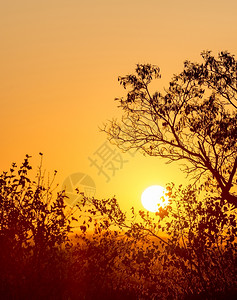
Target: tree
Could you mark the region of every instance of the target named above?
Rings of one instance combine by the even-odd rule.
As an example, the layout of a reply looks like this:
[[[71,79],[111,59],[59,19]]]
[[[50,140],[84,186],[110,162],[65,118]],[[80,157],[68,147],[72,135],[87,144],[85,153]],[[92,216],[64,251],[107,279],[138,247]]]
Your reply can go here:
[[[59,192],[54,196],[52,185],[54,180],[45,183],[44,173],[42,171],[42,163],[40,166],[35,181],[30,180],[28,172],[32,169],[29,162],[29,156],[27,155],[23,163],[18,169],[14,162],[9,172],[3,172],[0,176],[0,266],[1,270],[0,281],[0,288],[1,296],[11,299],[22,299],[31,298],[33,293],[35,299],[40,299],[54,295],[57,299],[60,291],[55,288],[60,284],[64,256],[62,247],[67,245],[69,241],[68,234],[71,230],[71,215],[66,213],[64,201],[65,197],[64,191]]]
[[[120,104],[123,114],[121,122],[114,120],[110,121],[103,129],[108,135],[109,140],[125,151],[133,148],[141,150],[145,154],[165,158],[169,162],[180,161],[185,163],[185,171],[197,180],[205,176],[207,185],[214,181],[214,185],[220,193],[223,201],[225,200],[237,208],[237,197],[232,188],[236,184],[237,154],[237,113],[236,109],[237,91],[237,62],[234,57],[227,52],[221,52],[216,59],[209,50],[201,54],[204,61],[202,64],[185,61],[184,69],[179,75],[175,75],[163,93],[159,92],[151,93],[149,86],[152,80],[160,78],[160,70],[157,66],[137,64],[136,74],[119,77],[120,84],[129,89],[125,98],[115,98]]]

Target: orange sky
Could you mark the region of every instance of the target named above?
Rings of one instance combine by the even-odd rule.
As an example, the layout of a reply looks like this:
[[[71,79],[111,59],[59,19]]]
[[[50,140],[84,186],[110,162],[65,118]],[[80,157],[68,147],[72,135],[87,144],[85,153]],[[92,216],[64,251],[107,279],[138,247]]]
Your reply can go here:
[[[227,50],[234,54],[237,54],[237,23],[236,18],[237,2],[233,0],[219,1],[202,1],[120,0],[83,1],[77,0],[26,0],[0,1],[0,37],[1,41],[0,54],[0,99],[1,103],[0,120],[1,145],[0,150],[0,170],[6,170],[14,160],[19,164],[27,153],[33,156],[33,164],[37,164],[39,151],[44,152],[45,168],[51,172],[56,168],[59,173],[57,181],[61,184],[66,177],[75,172],[82,172],[91,176],[96,183],[96,195],[101,198],[116,195],[124,208],[134,205],[139,207],[141,193],[148,185],[161,184],[172,181],[181,183],[185,177],[176,165],[165,165],[163,160],[144,157],[137,153],[134,157],[125,154],[121,154],[127,162],[115,174],[107,184],[104,175],[98,175],[98,170],[90,164],[88,157],[94,157],[94,152],[105,142],[106,136],[97,129],[107,120],[119,114],[113,99],[124,94],[117,81],[117,77],[133,71],[136,63],[152,63],[160,66],[163,76],[161,87],[165,84],[172,74],[181,71],[184,59],[200,60],[200,51],[208,49],[216,53],[222,50]]]

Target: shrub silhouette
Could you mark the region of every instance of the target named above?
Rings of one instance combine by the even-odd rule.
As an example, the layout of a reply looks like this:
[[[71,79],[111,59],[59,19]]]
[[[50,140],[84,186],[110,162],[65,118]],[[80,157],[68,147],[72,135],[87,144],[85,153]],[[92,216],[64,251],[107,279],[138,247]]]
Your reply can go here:
[[[203,193],[205,186],[199,189],[190,185],[186,187],[169,185],[167,191],[170,200],[169,205],[155,214],[142,211],[137,212],[132,208],[129,218],[120,208],[116,198],[107,199],[85,198],[78,208],[82,221],[78,225],[81,230],[74,233],[73,239],[69,239],[69,234],[72,230],[71,222],[73,216],[66,213],[64,201],[65,195],[63,190],[55,195],[51,184],[45,185],[40,166],[35,182],[29,178],[30,167],[28,155],[18,171],[14,163],[9,173],[3,172],[0,176],[1,192],[0,196],[1,218],[0,243],[0,290],[2,299],[212,299],[235,298],[237,286],[237,267],[236,214],[231,204],[210,192]]]
[[[21,296],[27,298],[31,296],[38,299],[55,293],[59,282],[58,274],[59,270],[62,266],[62,262],[59,264],[63,254],[62,246],[68,244],[68,234],[71,230],[70,223],[70,216],[65,215],[64,192],[59,192],[53,200],[52,182],[46,186],[42,172],[42,163],[39,169],[35,182],[29,178],[28,174],[31,169],[29,162],[29,156],[27,155],[23,163],[18,170],[16,164],[13,164],[9,172],[3,172],[0,176],[0,260],[1,276],[0,280],[1,284],[0,288],[1,294],[7,297],[16,299]]]
[[[226,201],[208,194],[204,196],[200,194],[191,185],[185,188],[181,186],[177,188],[172,184],[167,187],[170,203],[165,209],[160,209],[156,215],[141,210],[137,216],[132,208],[132,216],[128,219],[125,213],[121,211],[115,198],[102,200],[94,199],[85,199],[85,210],[95,217],[93,227],[96,236],[104,237],[108,236],[110,232],[114,232],[113,239],[117,240],[120,251],[115,253],[113,259],[118,262],[116,276],[123,273],[122,277],[131,279],[123,282],[123,288],[130,291],[135,285],[138,299],[179,299],[213,299],[237,295],[237,242],[236,238],[237,232],[236,224],[237,216],[231,205]],[[110,242],[111,250],[115,250],[114,242]],[[89,230],[91,223],[87,222]],[[113,230],[116,225],[118,231]],[[99,237],[95,240],[100,243]],[[112,266],[116,268],[116,263]]]

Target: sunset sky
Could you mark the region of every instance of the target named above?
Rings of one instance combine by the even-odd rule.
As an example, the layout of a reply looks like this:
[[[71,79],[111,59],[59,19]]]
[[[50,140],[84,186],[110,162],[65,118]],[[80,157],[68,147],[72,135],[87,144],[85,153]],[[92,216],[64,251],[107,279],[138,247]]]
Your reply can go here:
[[[0,99],[1,103],[0,120],[1,145],[0,150],[0,171],[7,170],[12,162],[20,163],[26,154],[33,155],[32,166],[37,166],[40,152],[44,152],[44,166],[52,175],[55,168],[58,172],[57,182],[61,185],[66,177],[78,172],[87,174],[95,181],[97,197],[110,197],[116,195],[122,206],[127,209],[131,206],[140,208],[140,196],[145,188],[154,184],[164,185],[169,182],[183,183],[188,182],[177,164],[166,165],[165,161],[155,158],[145,157],[138,153],[133,156],[128,153],[124,154],[113,146],[107,144],[113,152],[114,163],[118,169],[112,177],[112,169],[105,170],[110,178],[109,181],[88,159],[97,159],[98,150],[106,141],[106,135],[98,130],[107,120],[120,115],[113,98],[124,95],[124,91],[117,81],[117,76],[132,73],[137,63],[149,63],[158,65],[161,69],[162,79],[157,85],[157,89],[164,87],[173,74],[182,70],[184,60],[201,61],[200,52],[204,50],[212,50],[215,55],[222,50],[227,50],[233,54],[237,54],[237,22],[236,18],[237,2],[233,0],[166,1],[154,0],[52,0],[11,0],[0,2],[0,62],[1,70]]]

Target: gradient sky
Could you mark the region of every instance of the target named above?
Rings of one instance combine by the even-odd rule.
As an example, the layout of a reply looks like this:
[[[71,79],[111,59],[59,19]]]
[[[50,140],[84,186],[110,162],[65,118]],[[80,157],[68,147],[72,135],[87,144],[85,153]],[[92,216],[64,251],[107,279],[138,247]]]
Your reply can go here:
[[[162,88],[174,73],[181,72],[184,60],[200,61],[200,51],[205,50],[212,50],[215,54],[222,50],[227,50],[233,54],[237,54],[237,22],[236,17],[237,1],[201,0],[197,1],[183,0],[178,1],[142,0],[83,0],[33,0],[9,0],[0,2],[0,38],[1,42],[0,53],[0,99],[1,103],[0,120],[1,145],[0,150],[0,171],[7,170],[13,161],[19,164],[23,159],[26,153],[33,156],[33,165],[37,165],[40,151],[44,153],[44,166],[51,174],[55,168],[59,172],[57,180],[60,185],[66,177],[75,172],[82,172],[91,176],[96,183],[96,195],[101,198],[116,195],[124,209],[134,205],[139,207],[141,193],[148,186],[154,184],[162,184],[173,181],[179,183],[185,182],[184,176],[177,165],[166,165],[163,160],[144,157],[138,153],[133,158],[127,154],[121,154],[127,162],[115,174],[108,183],[104,175],[99,175],[95,166],[91,166],[88,157],[94,158],[94,153],[106,140],[106,136],[97,129],[107,120],[118,115],[117,105],[112,99],[123,95],[124,91],[118,84],[117,77],[133,72],[136,63],[151,63],[160,66],[163,78],[157,87]]]

